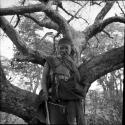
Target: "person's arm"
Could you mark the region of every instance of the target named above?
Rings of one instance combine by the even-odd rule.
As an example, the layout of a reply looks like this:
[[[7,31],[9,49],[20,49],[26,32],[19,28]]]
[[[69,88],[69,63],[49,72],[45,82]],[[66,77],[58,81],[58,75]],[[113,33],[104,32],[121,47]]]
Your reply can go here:
[[[39,98],[40,97],[39,99],[42,101],[44,100],[44,101],[48,100],[48,96],[47,83],[47,77],[49,74],[49,67],[48,63],[45,63],[43,71],[41,85],[42,89],[39,94]]]
[[[47,77],[49,73],[49,66],[47,62],[46,62],[44,66],[42,78],[41,86],[43,90],[43,92],[47,93]]]

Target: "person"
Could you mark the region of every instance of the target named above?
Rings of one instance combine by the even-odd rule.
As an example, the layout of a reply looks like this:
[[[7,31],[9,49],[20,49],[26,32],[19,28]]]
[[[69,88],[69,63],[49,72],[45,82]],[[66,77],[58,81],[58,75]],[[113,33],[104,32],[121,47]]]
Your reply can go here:
[[[50,102],[54,102],[53,104],[61,105],[65,106],[65,113],[67,118],[68,124],[73,125],[79,124],[79,125],[83,124],[83,111],[82,106],[83,92],[80,85],[79,84],[80,79],[80,75],[77,67],[73,59],[71,54],[72,52],[72,41],[67,38],[63,37],[65,38],[60,39],[58,43],[57,50],[57,55],[55,56],[50,56],[46,58],[46,63],[45,63],[43,72],[42,81],[41,86],[42,84],[42,98],[45,102],[46,101],[50,100]]]

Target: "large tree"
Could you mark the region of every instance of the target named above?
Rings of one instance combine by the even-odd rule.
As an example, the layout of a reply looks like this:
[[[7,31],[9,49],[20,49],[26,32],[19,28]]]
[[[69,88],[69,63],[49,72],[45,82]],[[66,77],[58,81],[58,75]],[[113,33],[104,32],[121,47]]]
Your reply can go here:
[[[77,62],[79,66],[79,70],[81,77],[80,85],[82,84],[84,97],[86,97],[87,92],[93,82],[102,76],[112,71],[122,68],[124,64],[124,46],[113,48],[108,51],[101,53],[103,54],[98,54],[92,58],[88,61],[81,60],[81,56],[85,50],[92,41],[91,40],[94,36],[98,40],[96,35],[101,33],[105,33],[110,36],[108,32],[105,31],[106,26],[107,26],[114,22],[125,23],[124,11],[118,2],[110,1],[91,1],[87,2],[87,1],[82,2],[78,1],[72,1],[80,6],[80,8],[74,15],[68,12],[63,6],[63,1],[51,0],[47,2],[43,0],[39,0],[37,4],[25,4],[26,0],[23,0],[20,6],[5,8],[0,8],[0,27],[7,35],[11,40],[18,50],[24,56],[18,57],[18,61],[24,61],[31,62],[37,65],[38,64],[44,66],[46,56],[48,56],[46,53],[33,49],[27,45],[25,40],[20,35],[12,25],[4,16],[11,15],[17,15],[17,21],[16,26],[23,16],[32,20],[36,23],[41,27],[45,27],[49,29],[53,29],[58,32],[54,38],[61,34],[73,40],[74,47],[75,47],[78,53],[78,60]],[[13,114],[23,119],[28,122],[32,119],[36,111],[37,105],[35,101],[37,97],[37,95],[33,93],[23,90],[13,85],[7,80],[1,64],[0,63],[0,68],[1,72],[0,77],[0,88],[1,96],[0,100],[1,110],[2,111]],[[101,10],[97,15],[92,25],[88,25],[84,30],[78,31],[71,26],[70,23],[73,19],[81,18],[77,16],[79,11],[87,5],[98,5],[103,6]],[[117,3],[122,13],[122,16],[113,16],[105,19],[105,17],[111,9],[115,3]],[[45,17],[41,19],[35,18],[34,13],[36,12],[44,12]],[[61,9],[71,17],[68,21],[59,13],[59,9]]]

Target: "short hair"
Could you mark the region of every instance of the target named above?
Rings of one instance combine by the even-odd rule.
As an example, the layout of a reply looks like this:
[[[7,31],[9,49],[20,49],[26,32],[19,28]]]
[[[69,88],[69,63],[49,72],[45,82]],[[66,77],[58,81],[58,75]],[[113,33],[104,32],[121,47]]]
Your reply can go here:
[[[64,37],[65,38],[61,38],[58,42],[58,45],[65,44],[72,45],[72,41],[68,38]]]

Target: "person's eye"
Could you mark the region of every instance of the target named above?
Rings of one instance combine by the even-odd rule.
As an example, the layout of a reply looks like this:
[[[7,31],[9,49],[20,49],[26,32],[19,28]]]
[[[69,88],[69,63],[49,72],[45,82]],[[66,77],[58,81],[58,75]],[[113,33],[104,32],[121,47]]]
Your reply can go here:
[[[64,47],[60,47],[61,50],[65,48]]]
[[[69,48],[67,47],[63,47],[63,49],[67,50]]]
[[[60,47],[60,50],[65,50],[63,49],[67,50],[69,48],[67,46],[64,46]]]

